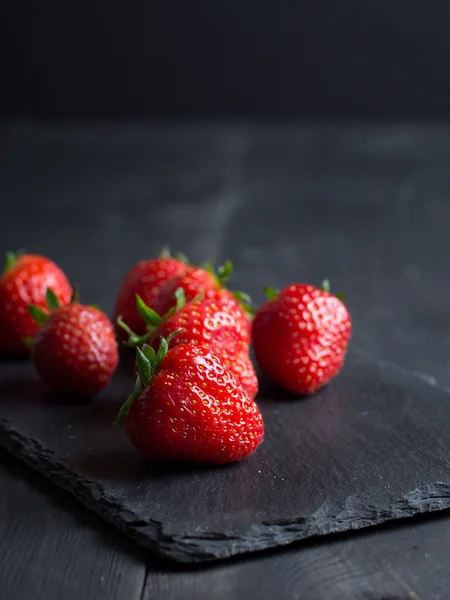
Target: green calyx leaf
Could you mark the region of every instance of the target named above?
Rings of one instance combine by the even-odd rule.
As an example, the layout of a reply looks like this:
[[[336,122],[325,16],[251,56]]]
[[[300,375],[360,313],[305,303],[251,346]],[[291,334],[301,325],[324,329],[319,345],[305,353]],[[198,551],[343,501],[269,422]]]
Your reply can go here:
[[[168,246],[163,246],[161,249],[161,250],[158,257],[161,258],[171,258],[172,255],[171,254],[170,247]]]
[[[327,279],[325,279],[322,283],[322,290],[329,293],[330,291],[330,281]]]
[[[216,276],[215,265],[214,259],[210,258],[202,263],[201,268],[203,269],[212,275]]]
[[[231,275],[233,271],[233,265],[231,261],[227,260],[224,264],[219,267],[217,271],[217,277],[219,282],[221,286],[224,286],[227,282]]]
[[[161,337],[157,354],[154,349],[145,343],[141,349],[137,346],[136,351],[138,373],[133,392],[127,399],[121,408],[116,418],[115,423],[116,424],[123,420],[128,411],[141,394],[144,388],[151,384],[152,379],[159,369],[161,363],[167,354],[171,340],[185,329],[180,329],[171,333],[166,339]]]
[[[176,289],[174,294],[174,298],[176,302],[174,306],[167,311],[162,320],[165,321],[169,318],[176,312],[185,306],[186,302],[185,292],[183,288],[180,287]]]
[[[157,327],[162,324],[163,320],[154,310],[147,306],[140,296],[137,293],[136,298],[136,304],[139,314],[146,324],[153,327]]]
[[[190,262],[188,258],[185,254],[181,252],[177,252],[176,254],[175,252],[175,258],[181,262],[187,265],[190,265]]]
[[[227,282],[231,275],[233,271],[233,266],[232,261],[228,260],[222,265],[218,267],[216,272],[214,261],[213,259],[209,259],[203,263],[200,267],[215,277],[220,287],[223,287]]]
[[[34,305],[29,305],[28,307],[28,311],[32,318],[37,324],[41,326],[45,324],[49,317],[49,314],[42,309],[41,307]]]
[[[322,290],[326,292],[331,293],[330,281],[327,279],[325,279],[322,283]],[[332,294],[341,301],[344,301],[345,297],[345,294],[343,293],[340,293],[336,294]]]
[[[141,336],[137,335],[123,320],[122,316],[119,316],[116,321],[118,326],[127,333],[128,337],[127,341],[123,342],[126,346],[134,348],[140,346],[150,339],[153,334],[155,328],[149,328],[145,334]]]
[[[15,253],[11,252],[7,252],[3,270],[3,274],[5,274],[13,268],[17,259],[17,255]]]
[[[118,414],[113,424],[117,424],[122,421],[125,417],[128,411],[134,403],[139,397],[142,392],[142,382],[140,377],[138,374],[135,384],[133,393],[130,395],[120,409]]]
[[[172,258],[172,254],[169,246],[163,246],[160,252],[158,257],[161,258]],[[190,263],[189,259],[187,257],[184,253],[180,252],[176,252],[173,256],[178,260],[183,263],[187,265],[191,264]]]
[[[61,305],[59,299],[51,288],[48,288],[46,294],[46,298],[45,296],[47,306],[51,312],[58,309]]]
[[[275,288],[265,287],[264,289],[263,287],[263,292],[268,300],[271,301],[275,299],[278,295],[279,294],[279,290]]]
[[[151,380],[153,374],[152,371],[152,365],[150,361],[141,349],[138,346],[136,349],[136,354],[138,370],[143,386],[146,387],[148,386]]]
[[[232,292],[233,297],[237,300],[245,312],[250,316],[254,316],[255,310],[252,304],[252,300],[250,296],[244,292],[237,291]]]
[[[26,346],[31,346],[33,343],[33,337],[26,337],[23,341]]]

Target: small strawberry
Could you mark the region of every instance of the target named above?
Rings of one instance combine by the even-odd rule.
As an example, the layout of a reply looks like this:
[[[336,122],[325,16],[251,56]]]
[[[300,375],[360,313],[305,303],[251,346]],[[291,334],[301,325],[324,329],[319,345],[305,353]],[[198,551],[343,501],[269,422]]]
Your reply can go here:
[[[119,316],[133,330],[141,335],[146,331],[137,311],[135,298],[138,294],[147,305],[153,308],[160,291],[161,286],[173,276],[184,273],[189,267],[184,263],[187,259],[182,255],[171,257],[168,251],[164,250],[157,259],[142,260],[138,263],[128,272],[121,285],[115,303],[115,322]]]
[[[175,275],[166,281],[161,287],[157,299],[152,307],[159,315],[166,315],[175,305],[175,294],[178,289],[182,289],[187,303],[200,296],[203,300],[214,299],[237,305],[242,316],[242,320],[250,329],[251,317],[251,300],[248,295],[242,292],[232,292],[223,287],[232,273],[233,267],[231,261],[227,261],[223,266],[219,267],[216,274],[211,264],[204,268],[192,267]]]
[[[296,394],[310,394],[322,387],[338,374],[344,362],[347,348],[351,335],[351,318],[342,300],[329,292],[328,282],[324,282],[324,290],[305,284],[292,284],[278,293],[268,290],[269,301],[262,305],[257,311],[253,323],[252,334],[256,360],[265,374],[285,389]]]
[[[65,306],[60,305],[54,293],[50,288],[47,292],[47,303],[50,314],[38,306],[30,305],[29,312],[40,327],[30,342],[32,359],[39,375],[46,384],[56,391],[85,396],[93,396],[106,386],[118,364],[118,349],[113,326],[107,316],[96,307],[83,305],[75,301]]]
[[[219,357],[206,347],[189,344],[183,344],[168,350],[168,342],[162,337],[158,354],[149,346],[144,345],[143,350],[137,349],[139,372],[133,394],[126,401],[119,414],[119,418],[126,416],[126,431],[130,440],[139,451],[153,460],[166,461],[192,461],[204,463],[223,464],[238,461],[252,453],[263,440],[264,428],[262,417],[256,404],[236,381]]]
[[[139,312],[149,329],[147,335],[137,336],[127,328],[130,345],[137,346],[147,340],[156,352],[159,345],[160,337],[168,337],[173,330],[184,330],[172,342],[173,346],[189,343],[206,346],[211,349],[223,359],[234,376],[243,386],[253,399],[256,395],[258,387],[256,373],[248,355],[250,340],[248,328],[242,321],[241,311],[236,302],[231,303],[218,301],[213,299],[193,301],[185,304],[183,288],[179,288],[176,293],[177,299],[176,311],[162,318],[146,305],[141,298],[137,296],[137,305]]]
[[[67,304],[70,300],[72,293],[71,285],[62,270],[52,261],[42,256],[26,254],[17,256],[12,253],[8,253],[4,271],[0,278],[0,352],[25,354],[30,351],[24,342],[25,338],[33,336],[38,327],[26,309],[31,302],[46,311],[45,297],[47,289],[51,287],[61,304]]]

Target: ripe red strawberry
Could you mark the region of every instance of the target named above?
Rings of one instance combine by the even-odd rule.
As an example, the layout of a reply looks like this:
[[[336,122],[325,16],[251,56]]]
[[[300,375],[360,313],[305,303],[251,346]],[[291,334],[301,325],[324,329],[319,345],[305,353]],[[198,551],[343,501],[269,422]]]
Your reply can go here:
[[[219,357],[205,347],[192,344],[183,344],[168,350],[167,341],[163,339],[158,354],[148,346],[144,346],[142,352],[137,348],[139,372],[134,392],[122,407],[119,418],[126,416],[126,431],[130,440],[141,453],[154,460],[165,461],[191,461],[216,464],[223,464],[241,460],[253,452],[263,440],[264,428],[262,417],[256,404],[236,381]]]
[[[242,323],[248,327],[250,334],[251,314],[251,300],[248,295],[242,292],[232,292],[223,287],[231,275],[233,268],[231,261],[227,261],[224,265],[218,268],[217,275],[212,267],[203,268],[197,267],[191,267],[186,270],[175,275],[166,281],[161,287],[157,298],[153,306],[146,302],[150,306],[160,315],[166,314],[176,305],[175,294],[178,289],[182,289],[187,303],[198,297],[206,300],[211,299],[219,300],[238,307],[241,315]]]
[[[30,305],[29,312],[41,325],[31,342],[31,356],[40,377],[54,390],[82,396],[93,396],[105,387],[116,369],[118,362],[118,349],[113,326],[107,316],[96,307],[81,305],[77,301],[65,306],[60,306],[55,295],[48,289],[47,302],[52,311],[49,316],[42,308]]]
[[[117,296],[115,306],[115,322],[119,316],[134,331],[140,335],[145,334],[145,327],[136,309],[136,295],[139,295],[147,305],[153,308],[159,293],[161,287],[167,280],[176,275],[184,273],[188,268],[184,261],[185,257],[177,258],[171,257],[168,253],[163,251],[162,255],[155,259],[143,260],[136,264],[128,273],[122,283]]]
[[[326,384],[337,375],[343,365],[349,340],[351,336],[351,318],[343,302],[328,291],[328,284],[322,290],[306,284],[294,284],[285,288],[257,310],[254,320],[252,334],[256,359],[264,373],[286,390],[298,394],[311,394]]]
[[[138,309],[142,317],[149,327],[148,335],[138,337],[128,330],[131,345],[140,345],[147,339],[156,352],[161,337],[166,338],[175,330],[183,330],[172,342],[173,346],[189,343],[206,346],[211,349],[222,358],[233,375],[243,386],[251,398],[255,397],[258,389],[257,376],[248,354],[250,341],[247,324],[242,322],[241,310],[236,303],[222,302],[214,299],[194,301],[184,304],[183,289],[177,290],[178,308],[173,314],[163,319],[143,303],[142,299],[138,297],[137,302]]]
[[[47,289],[51,287],[61,304],[66,304],[70,301],[72,290],[70,284],[62,270],[52,261],[42,256],[26,254],[18,256],[8,252],[4,271],[0,278],[0,352],[11,353],[28,353],[29,349],[24,342],[26,338],[33,336],[38,327],[27,310],[28,305],[32,303],[46,310],[45,298]]]
[[[248,352],[248,347],[242,345],[241,347],[236,346],[231,351],[227,348],[222,348],[220,352],[216,351],[228,369],[245,390],[250,398],[254,399],[258,392],[258,380],[256,372]]]

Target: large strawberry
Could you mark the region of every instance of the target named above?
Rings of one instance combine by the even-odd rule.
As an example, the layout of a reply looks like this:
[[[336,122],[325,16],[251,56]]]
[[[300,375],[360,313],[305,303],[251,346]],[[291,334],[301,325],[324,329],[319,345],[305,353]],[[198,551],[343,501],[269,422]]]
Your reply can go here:
[[[185,302],[183,289],[179,288],[176,293],[177,299],[177,306],[175,311],[163,318],[145,304],[141,298],[137,296],[137,306],[142,319],[146,322],[149,330],[145,336],[137,336],[126,327],[129,338],[129,343],[133,346],[140,345],[147,340],[156,351],[159,344],[160,337],[168,337],[174,330],[183,330],[172,342],[173,346],[188,343],[193,343],[209,347],[221,357],[237,380],[243,385],[250,397],[255,398],[258,388],[257,377],[248,353],[250,340],[247,324],[242,321],[241,310],[237,303],[212,299]],[[123,328],[123,323],[119,321]]]
[[[227,261],[223,266],[219,267],[216,273],[210,264],[206,268],[190,267],[168,279],[160,288],[158,295],[152,308],[160,315],[166,315],[175,305],[175,294],[177,290],[182,289],[187,303],[198,297],[204,299],[213,299],[236,305],[240,312],[242,321],[250,330],[251,318],[251,301],[248,295],[242,292],[232,292],[224,287],[232,273],[233,267],[231,261]]]
[[[47,302],[50,314],[39,307],[31,305],[29,311],[40,327],[30,342],[31,348],[31,356],[40,377],[54,390],[76,395],[93,396],[107,385],[118,364],[118,349],[113,326],[107,316],[96,307],[83,305],[75,301],[65,306],[61,306],[50,288],[47,293]]]
[[[126,417],[126,431],[130,440],[139,451],[151,459],[161,461],[191,461],[216,464],[223,464],[238,461],[252,453],[263,440],[264,428],[262,417],[256,404],[236,381],[219,357],[206,347],[192,344],[183,344],[169,350],[167,342],[163,337],[158,353],[148,346],[144,346],[142,351],[137,349],[139,372],[134,391],[122,408],[118,418]]]
[[[9,353],[28,353],[29,349],[23,340],[34,335],[38,327],[26,308],[31,302],[44,310],[48,309],[45,302],[46,291],[50,286],[61,304],[67,304],[70,300],[72,293],[71,285],[63,272],[54,262],[40,255],[25,254],[17,256],[12,253],[8,253],[4,271],[0,278],[0,352]]]
[[[277,294],[269,291],[270,299],[257,310],[253,324],[252,332],[255,357],[264,373],[286,390],[298,394],[306,394],[313,393],[337,375],[343,365],[349,340],[351,336],[351,319],[346,307],[340,299],[329,292],[328,285],[326,281],[323,290],[306,284],[294,284],[287,287]]]
[[[159,257],[155,259],[142,260],[133,267],[124,278],[118,293],[115,304],[115,321],[119,316],[134,331],[140,335],[145,333],[145,327],[136,309],[136,295],[140,296],[148,306],[153,308],[160,291],[161,286],[172,277],[184,273],[188,268],[183,255],[177,255],[177,257],[171,257],[169,251],[163,251]]]

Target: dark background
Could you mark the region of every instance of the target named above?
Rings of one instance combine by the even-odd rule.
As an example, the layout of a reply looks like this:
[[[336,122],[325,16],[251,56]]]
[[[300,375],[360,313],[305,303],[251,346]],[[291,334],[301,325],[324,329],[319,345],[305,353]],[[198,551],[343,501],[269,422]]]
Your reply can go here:
[[[86,118],[234,117],[280,118],[341,117],[448,117],[450,113],[449,65],[450,61],[450,3],[446,0],[281,0],[178,0],[154,2],[147,0],[80,0],[76,2],[57,0],[10,1],[8,7],[2,9],[0,44],[3,68],[0,105],[3,117]]]

